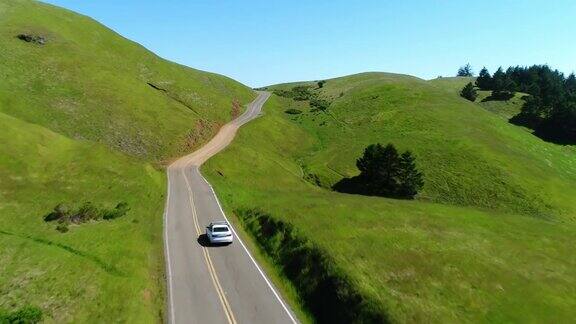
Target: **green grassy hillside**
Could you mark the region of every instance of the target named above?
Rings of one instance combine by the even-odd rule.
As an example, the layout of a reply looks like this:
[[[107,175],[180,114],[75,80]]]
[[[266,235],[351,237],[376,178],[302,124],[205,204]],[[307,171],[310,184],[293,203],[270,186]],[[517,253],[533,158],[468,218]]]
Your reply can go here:
[[[85,142],[77,142],[39,126],[28,123],[0,113],[0,180],[0,258],[2,266],[0,273],[0,308],[9,309],[29,304],[42,308],[46,319],[52,318],[56,322],[113,322],[117,321],[152,322],[159,320],[163,300],[161,272],[163,268],[161,230],[165,185],[164,175],[150,165],[111,151],[101,145]],[[43,217],[59,203],[79,204],[87,201],[111,207],[122,201],[127,202],[131,210],[126,216],[115,220],[71,226],[69,232],[62,234],[55,230],[55,224],[43,222]]]
[[[26,121],[41,125],[72,138],[101,142],[117,150],[149,160],[159,160],[177,155],[197,145],[197,140],[209,138],[221,124],[230,119],[233,99],[246,104],[254,95],[252,91],[239,83],[225,77],[192,69],[163,60],[134,42],[129,41],[89,18],[52,6],[27,0],[0,0],[0,111]],[[24,42],[16,37],[19,33],[46,37],[45,45]],[[160,89],[153,88],[148,82]]]
[[[163,320],[164,306],[162,239],[162,218],[165,196],[165,174],[158,166],[199,146],[255,96],[252,90],[226,77],[192,69],[163,60],[139,45],[124,38],[89,18],[53,6],[26,0],[0,0],[0,160],[0,315],[28,305],[40,307],[47,322],[157,322]],[[67,233],[56,231],[57,224],[44,222],[42,218],[61,202],[76,208],[89,201],[98,207],[111,209],[122,201],[131,209],[121,218],[70,225]],[[44,38],[44,45],[16,38],[21,34]]]
[[[315,82],[305,83],[331,104],[326,112],[313,112],[305,101],[273,97],[265,108],[265,116],[242,129],[230,149],[208,162],[204,169],[229,212],[258,208],[285,222],[292,223],[299,233],[328,253],[372,306],[378,309],[393,321],[478,322],[566,321],[574,317],[576,272],[571,250],[575,235],[576,205],[572,199],[576,194],[576,153],[573,148],[546,143],[490,112],[461,98],[450,88],[408,76],[380,73],[369,73],[329,80],[318,90]],[[393,142],[401,150],[412,149],[425,176],[426,187],[414,202],[336,193],[327,188],[343,177],[356,175],[355,160],[367,144]],[[300,109],[302,114],[286,114],[286,109]],[[296,85],[291,84],[271,88],[288,90]]]
[[[306,112],[293,118],[296,124],[317,136],[320,142],[308,158],[301,160],[302,166],[311,173],[318,175],[324,185],[329,187],[344,176],[356,175],[355,161],[366,145],[377,142],[393,143],[402,150],[410,149],[414,152],[426,177],[426,186],[418,199],[429,201],[527,214],[544,218],[573,218],[576,207],[571,201],[575,192],[574,149],[546,143],[533,136],[528,136],[523,129],[509,124],[497,116],[456,95],[446,94],[445,89],[431,85],[427,82],[413,77],[380,73],[368,73],[330,80],[318,91],[321,97],[333,102],[326,113],[310,112],[303,101],[290,103]]]
[[[478,96],[475,102],[485,109],[498,115],[507,120],[519,113],[524,103],[522,99],[527,94],[521,93],[516,93],[510,100],[492,100],[488,97],[491,95],[491,91],[477,90]],[[475,78],[471,77],[447,77],[443,78],[439,78],[428,81],[430,83],[436,85],[441,88],[446,90],[453,94],[459,94],[463,87],[470,82],[475,83]]]

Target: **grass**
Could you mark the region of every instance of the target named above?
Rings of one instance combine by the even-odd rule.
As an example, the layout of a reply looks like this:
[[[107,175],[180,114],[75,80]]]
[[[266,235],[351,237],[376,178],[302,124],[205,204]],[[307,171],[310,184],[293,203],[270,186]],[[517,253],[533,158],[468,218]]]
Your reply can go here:
[[[506,120],[508,120],[520,112],[525,101],[521,99],[527,94],[521,93],[515,93],[514,97],[508,100],[503,101],[486,99],[491,95],[491,91],[476,90],[478,91],[478,96],[475,102],[485,109],[498,115]],[[429,82],[442,88],[453,94],[459,94],[463,87],[469,82],[475,83],[475,78],[469,77],[446,77],[430,80]]]
[[[162,221],[166,184],[165,175],[161,167],[174,158],[199,146],[208,139],[246,103],[254,98],[253,90],[224,76],[196,70],[163,60],[139,45],[124,38],[91,19],[57,7],[29,0],[0,0],[0,160],[0,311],[11,314],[27,306],[40,308],[46,322],[161,322],[164,318],[164,273]],[[121,202],[126,202],[130,210],[120,218],[108,213],[103,221],[72,222],[67,226],[44,222],[43,217],[63,202],[75,210],[89,201],[101,211],[111,211]],[[41,36],[47,41],[44,45],[29,43],[17,38],[20,33]]]
[[[208,161],[204,171],[217,190],[226,210],[258,208],[280,220],[292,224],[299,233],[326,251],[369,303],[395,322],[431,321],[436,322],[479,322],[567,321],[574,317],[576,272],[571,250],[576,232],[576,207],[572,199],[576,194],[575,152],[573,148],[558,146],[544,142],[499,116],[459,97],[455,91],[436,83],[402,75],[369,73],[329,80],[317,92],[320,97],[332,103],[326,112],[311,112],[308,103],[273,96],[265,107],[265,115],[242,129],[233,143],[225,152]],[[415,153],[418,164],[425,174],[426,186],[415,202],[341,194],[326,189],[342,177],[356,174],[354,163],[364,147],[374,142],[393,143],[402,150],[409,149]],[[308,174],[316,174],[322,185],[318,187],[306,179]],[[285,114],[286,109],[298,109],[304,112],[297,115]],[[288,89],[297,84],[273,86],[277,89]],[[281,266],[272,265],[281,277]]]
[[[41,306],[46,316],[56,322],[78,321],[83,322],[114,322],[118,321],[151,322],[160,320],[163,298],[161,214],[163,209],[165,185],[163,173],[154,169],[151,165],[112,151],[98,144],[77,142],[33,124],[0,113],[0,122],[3,130],[0,134],[0,142],[11,145],[0,145],[0,209],[3,223],[0,227],[0,252],[2,268],[0,275],[0,305],[5,308],[28,304]],[[112,209],[119,200],[125,200],[131,209],[124,217],[109,221],[70,226],[70,231],[64,234],[56,231],[53,224],[44,222],[43,218],[56,204],[96,201]]]
[[[49,5],[27,0],[0,0],[0,69],[2,73],[0,80],[0,111],[26,121],[41,125],[73,139],[83,139],[99,142],[119,151],[148,160],[162,161],[189,151],[213,135],[220,125],[231,119],[232,101],[249,102],[254,96],[253,92],[242,84],[222,76],[196,70],[163,60],[139,45],[126,39],[87,17]],[[43,46],[25,42],[15,37],[22,33],[44,35],[47,41]]]

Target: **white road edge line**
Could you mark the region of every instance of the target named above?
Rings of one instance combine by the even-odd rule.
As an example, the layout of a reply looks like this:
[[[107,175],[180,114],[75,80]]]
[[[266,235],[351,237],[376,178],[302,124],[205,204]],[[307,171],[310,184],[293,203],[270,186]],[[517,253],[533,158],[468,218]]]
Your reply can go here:
[[[168,323],[175,324],[174,315],[175,315],[174,310],[172,290],[172,273],[171,264],[169,243],[168,236],[168,213],[170,194],[170,181],[169,166],[166,170],[167,178],[167,187],[168,185],[164,216],[164,225],[165,229],[164,238],[166,255],[167,261],[168,291],[168,301],[170,309],[169,313],[167,315],[168,319]]]
[[[196,166],[195,169],[197,173],[206,183],[209,186],[222,214],[226,220],[232,230],[232,231],[249,257],[252,262],[255,266],[262,277],[275,296],[294,324],[298,323],[293,316],[269,280],[255,260],[245,245],[240,237],[236,232],[230,221],[228,219],[220,203],[219,199],[212,186],[204,177],[200,172],[198,166]]]

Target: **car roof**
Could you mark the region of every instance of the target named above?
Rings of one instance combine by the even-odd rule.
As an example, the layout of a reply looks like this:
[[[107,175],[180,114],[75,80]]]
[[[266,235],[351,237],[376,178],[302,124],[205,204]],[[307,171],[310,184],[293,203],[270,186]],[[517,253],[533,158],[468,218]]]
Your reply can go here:
[[[214,221],[216,222],[212,222],[211,221],[210,226],[219,225],[223,225],[228,226],[228,223],[225,221]]]

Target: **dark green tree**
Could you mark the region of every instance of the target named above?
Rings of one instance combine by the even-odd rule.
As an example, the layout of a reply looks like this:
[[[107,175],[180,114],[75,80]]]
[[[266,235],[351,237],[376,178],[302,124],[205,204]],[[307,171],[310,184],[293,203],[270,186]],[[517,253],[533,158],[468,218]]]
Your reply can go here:
[[[530,83],[530,84],[525,86],[524,88],[526,89],[523,91],[533,96],[538,97],[540,96],[540,92],[541,92],[540,88],[537,83]]]
[[[471,66],[469,63],[463,66],[458,69],[457,76],[462,77],[472,77],[473,75],[473,71]]]
[[[406,151],[400,156],[399,165],[399,169],[397,177],[398,182],[397,195],[400,198],[409,199],[413,199],[416,194],[422,189],[424,185],[423,176],[421,172],[419,172],[416,166],[415,159],[410,151]]]
[[[521,111],[524,115],[534,117],[540,118],[543,114],[542,109],[543,108],[542,101],[539,97],[535,96],[531,96],[527,98],[526,99]]]
[[[361,177],[366,187],[370,194],[382,196],[393,196],[398,185],[396,177],[397,177],[399,162],[399,155],[395,147],[391,143],[385,147],[378,143],[370,145],[365,149],[362,157],[358,159],[356,164],[361,173]]]
[[[506,75],[503,70],[500,66],[497,71],[494,74],[492,78],[493,81],[491,90],[499,92],[504,90],[506,81]]]
[[[477,86],[482,90],[491,90],[493,85],[492,78],[486,67],[483,67],[479,74],[478,78],[476,80],[476,86]]]
[[[461,97],[473,102],[476,100],[477,96],[477,92],[472,82],[469,82],[461,91],[460,93]]]
[[[492,99],[499,100],[507,100],[511,98],[514,94],[516,88],[516,84],[509,73],[503,71],[502,66],[494,73],[493,78],[492,93]],[[507,71],[511,71],[510,69]]]
[[[352,179],[344,179],[340,184],[336,186],[336,190],[346,192],[406,199],[412,199],[424,185],[422,174],[417,170],[415,160],[411,153],[407,151],[400,156],[395,147],[391,144],[386,145],[385,147],[380,144],[372,144],[365,149],[363,156],[358,159],[356,164],[361,173],[359,176]]]
[[[565,82],[565,86],[569,97],[576,99],[576,75],[573,73],[569,75]]]

